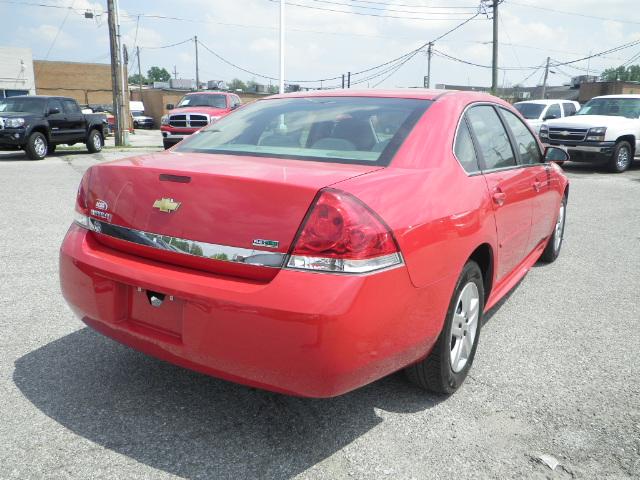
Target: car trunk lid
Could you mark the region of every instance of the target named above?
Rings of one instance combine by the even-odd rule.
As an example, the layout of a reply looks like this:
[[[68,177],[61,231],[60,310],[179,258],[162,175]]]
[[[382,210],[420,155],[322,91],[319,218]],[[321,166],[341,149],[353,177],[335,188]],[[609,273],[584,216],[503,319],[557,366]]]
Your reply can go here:
[[[282,263],[291,246],[297,231],[317,193],[321,188],[377,170],[378,166],[355,165],[241,156],[170,152],[127,159],[95,166],[91,169],[87,197],[87,205],[91,217],[102,222],[102,232],[95,235],[101,242],[119,250],[157,260],[218,273],[267,280],[277,274],[277,269]]]

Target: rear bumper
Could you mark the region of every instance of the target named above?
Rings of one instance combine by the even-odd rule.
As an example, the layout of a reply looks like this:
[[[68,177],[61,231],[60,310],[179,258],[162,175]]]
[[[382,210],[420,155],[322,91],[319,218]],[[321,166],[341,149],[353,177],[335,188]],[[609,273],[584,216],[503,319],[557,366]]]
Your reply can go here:
[[[74,311],[85,323],[104,334],[136,349],[172,363],[231,381],[290,394],[312,397],[330,397],[344,393],[380,378],[424,357],[434,344],[440,331],[449,300],[448,281],[417,290],[411,283],[406,268],[402,267],[366,276],[334,275],[282,270],[269,283],[259,283],[174,267],[131,256],[103,246],[86,230],[73,225],[64,240],[60,254],[60,278],[63,295]],[[146,302],[145,290],[166,294],[165,303],[157,309]]]

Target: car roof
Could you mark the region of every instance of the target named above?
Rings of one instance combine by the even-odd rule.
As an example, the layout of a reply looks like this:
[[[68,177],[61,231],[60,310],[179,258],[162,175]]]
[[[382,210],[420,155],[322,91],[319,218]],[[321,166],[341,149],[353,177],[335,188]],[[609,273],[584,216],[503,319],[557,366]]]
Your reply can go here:
[[[619,94],[615,95],[606,95],[594,97],[595,98],[625,98],[636,99],[640,99],[640,94]]]
[[[399,98],[429,100],[435,101],[442,97],[454,97],[467,99],[470,101],[490,101],[498,103],[504,103],[503,100],[486,93],[479,92],[452,90],[413,88],[399,88],[395,89],[340,89],[318,90],[280,94],[273,95],[267,98],[296,98],[319,97],[358,97]]]
[[[211,94],[224,95],[237,95],[233,92],[213,91],[192,91],[194,92],[189,92],[185,94],[185,96],[189,95],[198,94],[213,95]]]
[[[575,101],[562,99],[539,99],[537,100],[527,100],[514,103],[514,105],[517,104],[536,104],[547,105],[555,103],[576,103]]]

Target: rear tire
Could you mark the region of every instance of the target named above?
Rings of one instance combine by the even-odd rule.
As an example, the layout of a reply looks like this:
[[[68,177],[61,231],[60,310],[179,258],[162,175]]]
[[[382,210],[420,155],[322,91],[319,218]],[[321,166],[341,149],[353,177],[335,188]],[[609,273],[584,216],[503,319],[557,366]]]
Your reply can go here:
[[[549,239],[547,244],[540,258],[541,261],[545,263],[553,263],[558,257],[562,246],[566,221],[567,196],[564,196],[560,206],[553,233]]]
[[[477,263],[470,260],[464,267],[456,286],[448,309],[442,331],[432,351],[427,358],[407,368],[406,373],[410,380],[423,389],[442,394],[450,394],[456,391],[464,381],[472,365],[478,342],[482,323],[484,304],[484,287],[482,273]]]
[[[103,139],[102,135],[98,129],[92,129],[88,137],[86,145],[89,152],[92,153],[98,153],[102,150],[103,146]]]
[[[48,149],[48,143],[47,139],[43,133],[37,132],[33,132],[28,138],[27,143],[24,147],[27,157],[32,160],[40,160],[44,159],[47,153]]]
[[[621,173],[629,169],[633,161],[633,151],[631,145],[626,141],[621,141],[616,143],[614,152],[609,162],[609,170],[614,173]]]

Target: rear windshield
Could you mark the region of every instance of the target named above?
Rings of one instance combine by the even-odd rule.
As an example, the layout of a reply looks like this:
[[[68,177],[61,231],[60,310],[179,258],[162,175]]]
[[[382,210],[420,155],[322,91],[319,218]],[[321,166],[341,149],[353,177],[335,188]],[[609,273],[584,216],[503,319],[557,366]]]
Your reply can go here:
[[[387,165],[417,121],[432,102],[427,100],[363,97],[308,97],[262,100],[246,106],[223,118],[178,145],[177,150],[183,152],[217,153],[286,158],[317,161]]]
[[[223,109],[227,108],[225,95],[213,94],[191,94],[183,97],[177,106],[178,108],[185,107],[210,107]]]
[[[541,104],[525,103],[517,103],[513,105],[521,114],[524,118],[529,119],[539,119],[540,116],[546,105]]]

